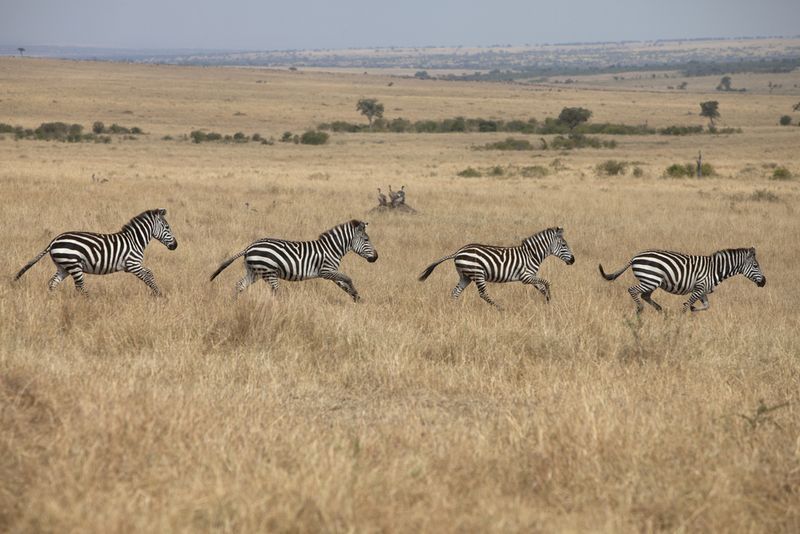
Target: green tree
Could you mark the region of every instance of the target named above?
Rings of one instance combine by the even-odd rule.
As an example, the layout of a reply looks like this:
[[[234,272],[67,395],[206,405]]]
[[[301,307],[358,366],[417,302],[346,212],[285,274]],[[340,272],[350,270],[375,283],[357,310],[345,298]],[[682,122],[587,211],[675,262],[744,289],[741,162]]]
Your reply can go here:
[[[784,115],[780,117],[779,121],[780,125],[785,126],[787,126],[791,124],[791,116],[787,115]]]
[[[716,90],[721,91],[731,91],[731,84],[732,80],[730,76],[723,76],[720,81],[717,87],[716,86]]]
[[[371,99],[363,98],[358,101],[356,108],[356,110],[368,118],[370,130],[372,128],[373,120],[376,118],[382,118],[384,110],[384,106],[375,99]]]
[[[588,121],[592,114],[590,110],[580,107],[564,107],[559,115],[558,120],[568,125],[571,131],[579,124]]]
[[[22,57],[26,49],[22,47],[20,47],[17,49],[19,52],[21,57]]]
[[[707,101],[700,103],[701,110],[700,115],[709,119],[711,126],[714,126],[714,119],[721,117],[718,108],[719,104],[718,101]]]

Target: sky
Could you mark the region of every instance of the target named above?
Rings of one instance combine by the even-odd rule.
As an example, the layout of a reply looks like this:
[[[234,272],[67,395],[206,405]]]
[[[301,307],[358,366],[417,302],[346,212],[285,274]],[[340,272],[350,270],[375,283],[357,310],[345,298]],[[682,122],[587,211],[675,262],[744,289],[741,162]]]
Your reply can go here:
[[[281,0],[0,0],[0,45],[11,46],[55,45],[115,48],[256,50],[445,45],[485,46],[495,44],[527,44],[718,37],[800,35],[800,0],[501,0],[465,1],[443,0]]]

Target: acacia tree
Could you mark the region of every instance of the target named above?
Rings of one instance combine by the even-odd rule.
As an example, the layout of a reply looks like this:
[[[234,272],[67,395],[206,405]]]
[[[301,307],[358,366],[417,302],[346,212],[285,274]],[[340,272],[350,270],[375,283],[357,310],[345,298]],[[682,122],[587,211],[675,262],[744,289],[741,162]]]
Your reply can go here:
[[[17,50],[19,51],[21,57],[22,57],[25,50],[25,48],[21,47],[20,46]]]
[[[568,125],[571,131],[579,124],[588,121],[592,114],[590,110],[580,107],[564,107],[559,115],[558,120]]]
[[[709,119],[711,127],[715,126],[714,125],[714,119],[719,118],[720,114],[718,108],[719,104],[718,101],[707,101],[700,103],[701,110],[700,115]]]
[[[793,106],[793,111],[800,111],[800,102],[799,102]]]
[[[382,118],[384,110],[384,106],[375,99],[362,98],[357,102],[356,110],[368,118],[370,130],[372,126],[374,118]]]

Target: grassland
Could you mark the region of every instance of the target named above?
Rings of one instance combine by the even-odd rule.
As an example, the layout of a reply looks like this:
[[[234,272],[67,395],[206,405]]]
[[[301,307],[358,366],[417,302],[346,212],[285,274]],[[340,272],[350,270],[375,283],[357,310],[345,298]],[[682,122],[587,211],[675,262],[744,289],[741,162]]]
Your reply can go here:
[[[364,75],[0,59],[0,121],[32,127],[47,121],[136,124],[149,134],[103,145],[0,139],[0,228],[5,250],[0,259],[0,530],[9,532],[238,531],[587,531],[610,532],[695,531],[796,532],[800,527],[800,346],[797,273],[800,195],[799,182],[768,179],[776,163],[800,175],[799,128],[777,126],[799,94],[722,94],[695,89],[666,93],[634,88],[564,88],[403,80]],[[555,117],[563,106],[588,106],[595,120],[649,125],[700,124],[698,101],[719,99],[723,124],[744,130],[735,136],[619,137],[617,149],[507,153],[471,149],[507,134],[334,134],[327,146],[193,144],[180,136],[196,129],[276,136],[334,120],[359,121],[354,102],[372,96],[386,104],[386,115],[416,120],[460,115],[502,119]],[[322,230],[353,217],[364,218],[381,259],[374,265],[352,256],[342,263],[364,299],[357,305],[330,282],[284,283],[277,298],[261,283],[234,301],[239,262],[210,284],[207,278],[221,260],[261,235],[312,239]],[[127,274],[87,278],[88,299],[76,295],[69,281],[50,295],[45,286],[54,268],[47,257],[14,285],[11,276],[58,232],[71,229],[115,231],[135,213],[164,206],[180,245],[173,253],[154,242],[145,258],[167,297],[153,300],[144,285]],[[612,284],[599,279],[596,264],[615,269],[641,248],[658,247],[701,253],[732,246],[755,246],[769,283],[762,290],[741,277],[726,282],[712,295],[710,312],[682,315],[679,296],[654,295],[670,311],[634,319],[630,273]],[[451,264],[444,264],[422,285],[415,278],[428,263],[470,241],[511,245],[543,227],[562,225],[578,261],[572,267],[550,258],[540,272],[552,282],[553,301],[547,306],[536,290],[518,285],[491,285],[490,292],[507,309],[501,314],[483,303],[471,286],[456,303],[448,299],[457,278]],[[376,187],[405,185],[416,215],[370,213]],[[662,179],[665,166],[691,160],[699,148],[720,176],[699,180]],[[637,163],[643,176],[597,177],[596,164],[610,158]],[[510,169],[503,177],[461,178],[460,169],[499,166]],[[550,170],[544,178],[523,178],[513,170],[535,164]]]

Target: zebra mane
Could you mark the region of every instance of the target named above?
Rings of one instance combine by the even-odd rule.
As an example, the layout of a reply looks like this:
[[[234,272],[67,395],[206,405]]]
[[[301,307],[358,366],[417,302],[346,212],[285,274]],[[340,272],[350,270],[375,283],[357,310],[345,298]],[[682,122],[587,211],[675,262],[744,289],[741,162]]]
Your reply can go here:
[[[717,250],[713,255],[733,255],[735,256],[740,254],[746,256],[750,253],[755,253],[755,250],[751,248],[731,248],[727,249]]]
[[[128,223],[124,224],[121,230],[122,232],[135,229],[134,223],[141,220],[148,219],[152,217],[158,217],[160,209],[151,209],[143,212],[130,219]]]
[[[563,229],[556,227],[551,227],[536,233],[523,239],[523,243],[530,241],[534,241],[540,237],[546,237],[551,238],[561,232],[563,233]]]
[[[327,236],[333,235],[337,230],[343,227],[351,227],[353,230],[359,226],[367,223],[354,219],[352,220],[335,226],[327,230],[319,235],[318,239],[321,239]]]

